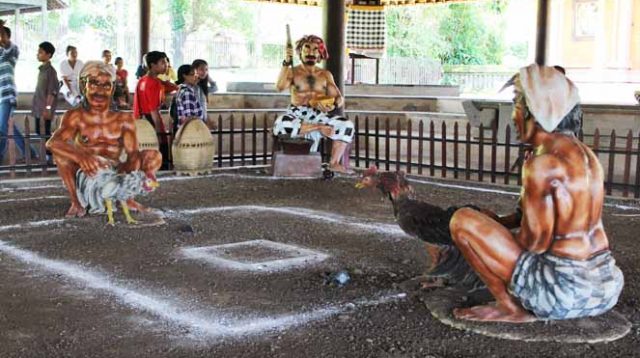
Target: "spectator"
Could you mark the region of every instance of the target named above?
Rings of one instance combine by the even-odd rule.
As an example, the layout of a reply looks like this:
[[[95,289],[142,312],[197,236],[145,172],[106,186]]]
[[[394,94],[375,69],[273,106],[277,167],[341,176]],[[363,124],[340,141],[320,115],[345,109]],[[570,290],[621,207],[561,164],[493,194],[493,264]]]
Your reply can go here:
[[[147,72],[147,69],[145,65],[145,56],[143,56],[141,62],[136,70],[136,71],[135,75],[138,80],[144,76]]]
[[[64,95],[65,100],[72,106],[78,105],[81,101],[81,95],[79,89],[79,75],[83,67],[83,62],[77,59],[78,53],[75,46],[69,45],[66,50],[67,59],[63,60],[60,64],[60,68],[63,84],[61,91]]]
[[[196,88],[196,94],[198,97],[205,113],[205,122],[209,123],[207,112],[208,102],[208,94],[213,93],[217,91],[217,86],[215,81],[209,76],[208,69],[208,64],[205,60],[201,59],[197,59],[193,61],[192,66],[198,78],[198,84]],[[211,123],[209,127],[212,127]]]
[[[128,84],[127,77],[128,79],[128,74],[127,70],[123,68],[123,61],[122,57],[117,57],[115,60],[116,70],[115,75],[116,73],[115,89],[114,96],[114,100],[119,108],[124,109],[129,109],[129,93]]]
[[[17,46],[11,42],[11,31],[8,27],[4,26],[4,21],[0,19],[0,162],[7,148],[8,123],[16,106],[17,100],[17,94],[14,77],[16,63],[19,56],[19,51]],[[13,135],[17,146],[24,156],[26,155],[24,138],[18,128],[14,126]],[[31,157],[36,158],[35,151],[31,148]]]
[[[175,71],[171,65],[171,64],[168,58],[167,61],[167,70],[165,73],[158,75],[158,77],[161,81],[166,82],[176,83],[177,79],[178,79]]]
[[[105,49],[102,53],[102,58],[104,62],[112,71],[112,73],[115,73],[116,71],[115,65],[111,64],[112,56],[112,54],[110,50]]]
[[[202,106],[197,97],[195,91],[197,84],[197,78],[194,70],[191,65],[183,65],[179,67],[177,75],[177,83],[179,87],[177,94],[174,98],[170,111],[174,125],[174,132],[189,119],[196,118],[205,121],[205,113]]]
[[[158,79],[158,75],[166,72],[167,63],[166,60],[167,56],[164,52],[152,51],[145,55],[145,65],[149,71],[139,80],[134,93],[134,119],[143,118],[151,123],[160,135],[160,150],[163,156],[163,167],[167,168],[168,152],[168,142],[166,136],[167,131],[165,127],[159,111],[165,98],[165,86],[162,81]]]
[[[55,51],[55,47],[49,42],[44,42],[39,45],[37,54],[37,58],[42,64],[39,68],[38,78],[32,104],[32,113],[35,119],[35,132],[41,135],[40,124],[41,120],[44,121],[44,135],[48,138],[51,134],[51,125],[56,107],[56,98],[59,90],[59,86],[57,73],[51,64],[51,59]]]

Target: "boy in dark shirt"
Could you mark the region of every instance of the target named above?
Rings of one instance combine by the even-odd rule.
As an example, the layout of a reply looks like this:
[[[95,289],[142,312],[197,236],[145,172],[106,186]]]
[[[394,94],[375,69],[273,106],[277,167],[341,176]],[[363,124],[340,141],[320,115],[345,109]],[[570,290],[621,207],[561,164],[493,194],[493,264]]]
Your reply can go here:
[[[55,48],[50,42],[44,42],[39,45],[37,58],[42,64],[39,68],[38,80],[33,99],[32,106],[32,113],[35,119],[35,132],[41,135],[40,126],[40,121],[44,120],[45,137],[50,137],[51,133],[51,122],[53,119],[56,107],[56,99],[59,89],[59,84],[56,70],[52,66],[50,60],[55,52]]]

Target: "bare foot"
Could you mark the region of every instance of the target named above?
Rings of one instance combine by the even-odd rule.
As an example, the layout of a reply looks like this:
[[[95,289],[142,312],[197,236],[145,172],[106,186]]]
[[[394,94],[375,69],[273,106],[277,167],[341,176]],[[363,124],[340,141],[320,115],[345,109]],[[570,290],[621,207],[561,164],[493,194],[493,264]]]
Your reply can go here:
[[[480,305],[468,308],[458,308],[454,309],[453,314],[456,318],[475,321],[500,322],[518,323],[531,322],[535,321],[537,318],[522,308],[517,307],[511,308],[502,307],[494,302],[494,303],[487,305]]]
[[[130,210],[133,211],[144,213],[153,211],[153,209],[149,208],[148,208],[137,202],[133,199],[129,199],[126,203]]]
[[[354,172],[353,170],[347,169],[343,166],[340,164],[333,164],[330,166],[330,170],[336,172],[346,174],[353,174]]]
[[[65,217],[69,218],[76,217],[82,217],[86,215],[86,210],[79,205],[80,204],[72,203],[71,207],[70,207],[65,215]]]

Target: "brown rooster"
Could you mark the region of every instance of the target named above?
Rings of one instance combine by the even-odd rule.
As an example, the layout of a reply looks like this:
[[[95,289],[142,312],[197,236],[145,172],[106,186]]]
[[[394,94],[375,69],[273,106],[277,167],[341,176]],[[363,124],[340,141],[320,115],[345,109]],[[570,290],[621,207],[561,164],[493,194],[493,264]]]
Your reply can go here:
[[[449,223],[453,213],[460,207],[450,207],[446,209],[415,199],[413,189],[409,184],[403,172],[379,172],[374,165],[364,172],[362,178],[356,183],[356,188],[377,188],[381,190],[384,196],[388,197],[392,203],[395,217],[401,229],[409,235],[425,242],[431,261],[431,266],[426,273],[426,281],[422,283],[423,288],[432,287],[454,286],[469,291],[485,286],[469,265],[451,239],[449,228]]]

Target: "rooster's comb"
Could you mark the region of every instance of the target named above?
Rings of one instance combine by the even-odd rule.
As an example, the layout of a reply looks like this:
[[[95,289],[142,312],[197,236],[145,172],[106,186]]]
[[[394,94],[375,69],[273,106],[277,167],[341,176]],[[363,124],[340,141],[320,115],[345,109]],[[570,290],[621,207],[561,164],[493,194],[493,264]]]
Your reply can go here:
[[[377,174],[378,168],[374,165],[373,165],[368,168],[368,169],[363,172],[363,176],[372,176]]]

